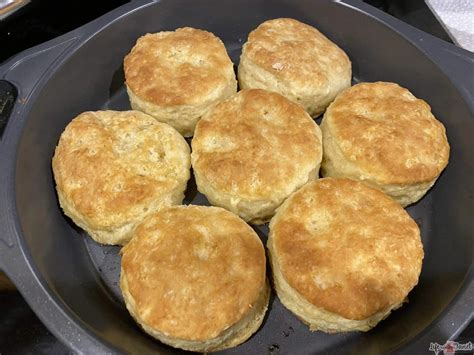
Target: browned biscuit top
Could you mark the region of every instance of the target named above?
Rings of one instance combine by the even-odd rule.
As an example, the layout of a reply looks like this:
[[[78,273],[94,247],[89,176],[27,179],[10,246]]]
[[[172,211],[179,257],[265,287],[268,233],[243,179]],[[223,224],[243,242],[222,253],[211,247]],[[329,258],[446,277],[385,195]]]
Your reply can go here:
[[[124,67],[126,83],[133,93],[143,100],[162,106],[170,106],[192,104],[198,104],[207,99],[215,92],[224,89],[228,84],[229,80],[235,80],[235,76],[232,63],[221,40],[211,33],[203,30],[186,27],[178,29],[173,32],[165,31],[153,34],[147,34],[139,38],[136,44],[124,60]]]
[[[394,83],[376,82],[358,84],[346,90],[337,97],[327,110],[324,117],[324,123],[331,133],[333,140],[338,146],[346,158],[357,165],[367,175],[381,183],[396,183],[405,184],[430,181],[436,178],[447,165],[450,150],[443,124],[436,119],[431,112],[431,108],[425,101],[418,99],[407,90]]]
[[[423,249],[420,238],[419,228],[402,207],[385,194],[362,183],[354,180],[325,178],[309,183],[289,198],[280,208],[270,225],[270,239],[273,244],[272,258],[277,258],[281,271],[287,283],[312,304],[349,319],[362,320],[402,302],[410,290],[417,284],[423,257]]]
[[[327,86],[331,85],[332,76],[344,76],[351,66],[350,61],[344,51],[313,27],[289,18],[280,18],[266,21],[249,34],[248,40],[243,49],[243,56],[268,72],[273,74],[281,80],[304,89],[307,86]]]
[[[83,113],[71,121],[62,134],[53,159],[53,170],[58,191],[64,199],[87,223],[91,229],[101,229],[126,224],[140,216],[145,215],[150,203],[168,194],[179,185],[185,184],[189,177],[190,158],[187,143],[173,128],[157,121],[148,115],[135,111],[99,111]]]
[[[240,92],[215,106],[198,122],[192,143],[193,151],[192,156],[193,166],[212,186],[220,191],[252,200],[267,199],[280,194],[287,195],[295,189],[298,182],[306,182],[311,172],[317,174],[313,171],[321,160],[322,153],[320,129],[303,108],[278,94],[258,89],[247,89]]]
[[[223,331],[234,325],[248,313],[258,300],[265,287],[265,254],[263,246],[255,232],[243,221],[233,214],[220,208],[197,206],[178,206],[164,209],[148,218],[136,229],[134,238],[122,251],[122,272],[135,305],[135,311],[141,323],[170,337],[189,340],[202,341],[215,338]]]

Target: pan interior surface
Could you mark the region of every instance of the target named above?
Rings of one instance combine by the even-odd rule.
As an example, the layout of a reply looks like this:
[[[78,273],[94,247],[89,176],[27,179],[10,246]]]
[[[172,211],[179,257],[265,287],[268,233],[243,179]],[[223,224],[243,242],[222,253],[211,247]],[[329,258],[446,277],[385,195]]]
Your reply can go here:
[[[281,17],[292,17],[315,26],[346,51],[352,61],[354,80],[359,81],[394,81],[405,87],[430,104],[435,115],[446,127],[451,147],[451,160],[446,170],[426,197],[407,210],[420,226],[425,252],[422,274],[418,285],[409,295],[410,302],[395,312],[368,333],[326,334],[319,332],[312,333],[272,295],[267,316],[261,329],[243,345],[224,352],[258,354],[270,352],[309,354],[324,351],[378,353],[396,349],[420,334],[438,317],[454,298],[461,287],[472,263],[472,231],[474,227],[471,219],[473,187],[471,162],[473,122],[469,109],[449,80],[437,66],[409,41],[373,17],[340,3],[327,1],[198,1],[164,0],[120,18],[100,30],[56,67],[34,102],[18,145],[16,168],[16,197],[18,217],[23,234],[23,241],[41,282],[48,288],[55,302],[59,302],[90,332],[113,349],[135,353],[157,351],[164,353],[176,351],[143,334],[126,311],[118,286],[120,268],[119,247],[99,246],[64,216],[58,205],[51,169],[51,159],[60,134],[73,117],[86,110],[130,108],[124,86],[122,61],[138,37],[146,33],[188,26],[210,30],[222,39],[234,63],[238,64],[241,48],[251,30],[267,19]],[[194,181],[189,182],[185,203],[208,204],[206,199],[196,191]],[[266,243],[267,226],[255,229]]]

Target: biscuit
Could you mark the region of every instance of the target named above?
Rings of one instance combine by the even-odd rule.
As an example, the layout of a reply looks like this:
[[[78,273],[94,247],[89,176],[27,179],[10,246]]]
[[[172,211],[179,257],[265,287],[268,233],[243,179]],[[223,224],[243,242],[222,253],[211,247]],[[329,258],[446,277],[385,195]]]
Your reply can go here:
[[[269,286],[266,280],[266,264],[264,247],[253,229],[235,215],[221,208],[200,206],[176,206],[163,209],[145,220],[135,231],[132,241],[123,248],[122,253],[120,284],[127,308],[132,316],[148,334],[173,347],[200,352],[216,351],[235,346],[245,341],[260,327],[267,309],[269,298]]]
[[[266,222],[274,213],[276,208],[292,193],[307,182],[317,178],[322,157],[322,141],[320,129],[302,107],[288,100],[279,94],[257,89],[250,89],[241,91],[230,98],[218,104],[206,114],[198,123],[192,143],[192,151],[191,158],[198,190],[205,195],[213,205],[223,207],[237,214],[247,221],[258,224]]]
[[[323,137],[324,155],[322,165],[322,174],[326,177],[345,177],[361,180],[384,191],[403,206],[416,202],[430,189],[448,163],[450,150],[444,126],[432,115],[430,107],[425,101],[418,99],[407,90],[394,83],[377,82],[357,84],[341,93],[326,111],[321,126]]]
[[[281,18],[267,21],[259,25],[248,37],[248,41],[244,44],[238,70],[239,84],[241,88],[258,88],[278,92],[289,99],[302,105],[310,115],[316,116],[323,112],[341,90],[350,86],[351,82],[351,63],[345,52],[316,29],[310,26],[293,19]]]
[[[372,328],[406,300],[408,294],[417,283],[422,266],[423,250],[418,226],[400,205],[381,191],[356,180],[324,178],[307,184],[284,202],[270,223],[268,246],[276,291],[283,305],[299,317],[312,331],[319,330],[326,332],[366,331]]]
[[[70,122],[62,134],[55,152],[52,163],[59,201],[64,213],[88,233],[96,241],[105,244],[124,244],[130,240],[132,228],[145,217],[163,207],[181,203],[190,173],[190,149],[184,138],[171,126],[158,122],[152,117],[137,111],[98,111],[82,113]]]
[[[124,63],[124,68],[127,90],[132,108],[146,113],[154,117],[159,121],[170,124],[186,137],[192,136],[196,124],[200,117],[215,103],[234,94],[238,88],[232,63],[221,40],[209,32],[197,29],[185,27],[172,32],[166,31],[153,34],[147,34],[139,38],[136,44],[125,58]]]

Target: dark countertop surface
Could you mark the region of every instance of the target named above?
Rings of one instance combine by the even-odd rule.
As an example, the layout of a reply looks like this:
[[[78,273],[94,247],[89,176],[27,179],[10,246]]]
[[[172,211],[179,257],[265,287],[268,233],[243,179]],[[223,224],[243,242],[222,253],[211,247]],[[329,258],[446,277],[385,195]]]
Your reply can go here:
[[[25,49],[53,38],[80,26],[126,2],[122,0],[80,1],[69,1],[33,0],[29,4],[8,18],[0,22],[0,63],[15,54]],[[72,353],[51,334],[31,310],[17,290],[0,274],[0,355],[19,354],[69,354]],[[367,0],[367,2],[420,29],[449,42],[449,37],[426,6],[423,0]],[[472,321],[456,340],[460,343],[474,342],[474,325]]]

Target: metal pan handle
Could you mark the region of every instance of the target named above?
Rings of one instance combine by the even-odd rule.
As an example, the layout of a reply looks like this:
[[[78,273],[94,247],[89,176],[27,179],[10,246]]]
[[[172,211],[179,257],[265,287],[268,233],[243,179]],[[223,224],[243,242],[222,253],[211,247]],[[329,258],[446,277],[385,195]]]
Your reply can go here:
[[[0,67],[0,140],[1,140],[11,116],[16,116],[20,114],[24,105],[29,98],[31,93],[44,74],[72,44],[76,41],[77,37],[67,35],[25,51],[14,57]]]

